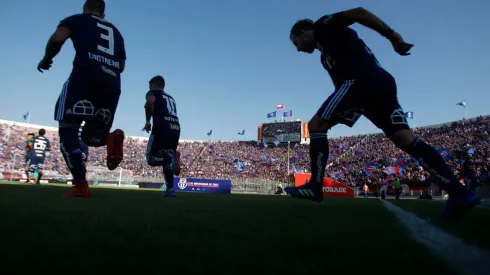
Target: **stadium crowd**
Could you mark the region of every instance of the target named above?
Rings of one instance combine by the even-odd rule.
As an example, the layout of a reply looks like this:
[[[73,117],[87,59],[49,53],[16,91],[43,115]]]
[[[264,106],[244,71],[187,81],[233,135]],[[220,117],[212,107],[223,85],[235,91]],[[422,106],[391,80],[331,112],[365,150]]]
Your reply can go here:
[[[232,142],[213,141],[211,142],[181,142],[178,149],[181,153],[181,157],[183,176],[226,179],[241,178],[257,178],[286,183],[290,178],[290,172],[309,172],[309,160],[308,145],[296,144],[265,144],[255,141],[244,142],[240,141]],[[359,186],[366,182],[379,184],[386,180],[388,175],[396,175],[403,179],[419,182],[423,182],[429,177],[428,173],[411,160],[409,156],[399,150],[382,134],[370,134],[330,139],[330,156],[327,170],[330,176],[352,186]],[[490,123],[489,117],[480,117],[469,120],[464,120],[435,126],[418,128],[415,132],[437,148],[442,148],[449,154],[448,161],[456,171],[461,171],[461,162],[468,148],[474,148],[473,162],[480,178],[489,178],[490,164],[490,145],[489,141]],[[38,129],[14,124],[2,123],[0,127],[0,171],[17,171],[23,173],[24,150],[27,132],[37,133]],[[142,138],[125,138],[125,158],[120,167],[132,171],[134,176],[141,178],[162,177],[162,171],[157,167],[151,167],[146,164],[145,156],[147,140]],[[54,129],[48,130],[46,136],[51,142],[53,149],[48,155],[45,165],[45,171],[55,171],[64,176],[70,175],[60,152],[58,135]],[[105,167],[105,147],[91,148],[87,167]],[[400,160],[404,160],[403,170],[395,168]]]

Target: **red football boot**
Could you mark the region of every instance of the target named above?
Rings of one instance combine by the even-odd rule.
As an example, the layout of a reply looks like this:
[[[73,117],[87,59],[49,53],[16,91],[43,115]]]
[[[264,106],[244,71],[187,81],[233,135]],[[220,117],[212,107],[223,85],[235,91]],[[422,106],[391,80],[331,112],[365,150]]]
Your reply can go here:
[[[90,198],[90,193],[88,184],[86,180],[81,180],[83,181],[77,181],[70,191],[69,190],[66,194],[65,192],[65,196],[70,197],[75,197]]]
[[[107,146],[107,166],[109,170],[115,170],[119,165],[123,159],[123,153],[124,137],[125,139],[124,132],[120,129],[116,129],[108,135],[106,142]]]

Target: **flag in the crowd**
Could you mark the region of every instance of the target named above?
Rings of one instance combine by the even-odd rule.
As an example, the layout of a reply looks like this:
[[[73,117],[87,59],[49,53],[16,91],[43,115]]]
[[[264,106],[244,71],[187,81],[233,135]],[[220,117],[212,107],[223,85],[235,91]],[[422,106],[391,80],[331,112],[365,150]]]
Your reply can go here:
[[[440,153],[441,157],[445,160],[448,160],[452,158],[452,154],[446,149],[442,148],[440,148],[436,150]]]
[[[276,108],[279,109],[283,109],[284,107],[284,105],[280,104],[281,105],[277,105]]]
[[[360,157],[364,157],[365,155],[365,153],[363,151],[357,150],[354,152],[356,156]]]
[[[291,110],[284,112],[283,115],[285,117],[292,117],[292,110]]]
[[[207,134],[207,136],[211,136],[212,134],[212,130],[210,130]]]
[[[240,160],[236,160],[235,171],[238,172],[243,172],[245,168],[245,164],[244,162]]]
[[[244,135],[245,134],[245,130],[243,130],[237,133],[239,135]]]
[[[299,172],[298,171],[296,167],[296,164],[293,162],[291,166],[292,166],[291,172],[295,173]]]
[[[23,117],[24,121],[28,121],[30,113],[29,111],[23,115]]]
[[[263,144],[265,148],[268,148],[268,145],[264,139]]]
[[[414,164],[415,162],[417,166],[420,166],[418,160],[417,160],[411,156],[410,155],[410,160],[414,162]]]
[[[466,108],[466,101],[464,100],[460,102],[455,105],[460,106],[461,106],[465,108]]]
[[[471,147],[466,151],[466,153],[469,157],[473,157],[474,153],[474,149],[475,148]]]
[[[272,112],[267,114],[267,118],[271,118],[276,117],[276,111]]]
[[[377,165],[373,163],[367,163],[365,164],[365,168],[366,168],[364,172],[367,176],[371,176],[373,172],[377,169]]]
[[[141,130],[141,131],[145,131],[145,127],[144,126]]]
[[[277,140],[273,142],[276,146],[276,147],[280,145],[281,142]]]
[[[413,119],[414,117],[414,113],[411,111],[407,112],[405,112],[405,114],[406,118]]]

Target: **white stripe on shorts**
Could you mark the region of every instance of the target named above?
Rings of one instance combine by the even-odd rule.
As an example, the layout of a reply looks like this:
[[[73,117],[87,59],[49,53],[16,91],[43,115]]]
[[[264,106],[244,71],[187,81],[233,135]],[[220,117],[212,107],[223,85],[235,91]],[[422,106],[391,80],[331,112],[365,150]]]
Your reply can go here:
[[[344,82],[340,88],[337,93],[328,104],[323,113],[322,114],[322,118],[326,120],[329,120],[333,112],[336,108],[339,103],[343,98],[350,88],[354,82],[354,78],[345,82]]]
[[[68,86],[70,79],[68,79],[64,84],[62,90],[62,91],[59,97],[58,108],[56,119],[58,121],[62,121],[63,119],[64,114],[65,110],[65,105],[68,88]]]

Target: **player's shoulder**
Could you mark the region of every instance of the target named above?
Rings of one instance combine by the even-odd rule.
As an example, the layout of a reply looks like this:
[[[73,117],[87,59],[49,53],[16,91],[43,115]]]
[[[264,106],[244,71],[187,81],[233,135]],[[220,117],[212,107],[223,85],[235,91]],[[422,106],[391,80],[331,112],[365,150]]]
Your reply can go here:
[[[162,91],[162,95],[164,95],[169,98],[174,99],[173,96],[172,96],[164,91]]]

